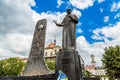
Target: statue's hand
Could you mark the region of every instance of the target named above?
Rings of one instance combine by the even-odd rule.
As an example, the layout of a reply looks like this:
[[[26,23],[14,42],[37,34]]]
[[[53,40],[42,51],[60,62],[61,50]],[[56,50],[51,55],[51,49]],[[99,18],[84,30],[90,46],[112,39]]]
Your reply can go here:
[[[58,22],[55,20],[52,21],[56,24],[56,26],[62,27],[60,26],[63,26],[63,24],[56,23]]]
[[[57,21],[55,20],[52,21],[56,24],[57,24]]]

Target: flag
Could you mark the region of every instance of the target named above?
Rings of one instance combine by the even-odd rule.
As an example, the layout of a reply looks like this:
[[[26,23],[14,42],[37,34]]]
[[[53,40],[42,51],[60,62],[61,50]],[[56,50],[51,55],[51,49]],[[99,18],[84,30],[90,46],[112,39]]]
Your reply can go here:
[[[57,80],[68,80],[68,78],[60,69],[58,72],[58,76]]]

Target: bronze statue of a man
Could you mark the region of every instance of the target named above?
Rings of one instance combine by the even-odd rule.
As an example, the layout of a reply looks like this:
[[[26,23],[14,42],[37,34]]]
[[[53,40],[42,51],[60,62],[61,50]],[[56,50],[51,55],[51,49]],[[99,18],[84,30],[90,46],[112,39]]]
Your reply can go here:
[[[62,48],[64,49],[68,49],[68,50],[72,49],[76,49],[76,25],[78,22],[78,18],[75,14],[71,14],[72,10],[71,9],[67,9],[66,12],[67,14],[63,20],[61,24],[57,23],[57,21],[54,21],[55,24],[60,27],[63,27],[63,31],[62,38],[63,36],[62,41]]]

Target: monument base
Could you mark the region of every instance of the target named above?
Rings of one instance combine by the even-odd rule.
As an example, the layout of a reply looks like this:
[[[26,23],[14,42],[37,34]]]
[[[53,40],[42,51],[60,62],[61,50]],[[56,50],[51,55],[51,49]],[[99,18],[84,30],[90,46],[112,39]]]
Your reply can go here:
[[[65,72],[66,76],[67,74],[68,80],[80,80],[82,77],[81,64],[80,60],[80,56],[78,55],[78,51],[72,50],[61,50],[63,51],[59,51],[56,58],[56,77],[58,77],[58,72],[59,70],[63,71],[64,74]]]

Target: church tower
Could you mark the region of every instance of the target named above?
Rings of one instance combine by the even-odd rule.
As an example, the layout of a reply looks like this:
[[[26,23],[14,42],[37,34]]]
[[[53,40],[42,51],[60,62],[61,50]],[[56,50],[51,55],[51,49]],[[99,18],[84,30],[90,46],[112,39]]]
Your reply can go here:
[[[93,54],[91,54],[90,58],[91,56],[91,64],[95,66],[93,67],[96,67],[96,62]]]
[[[54,39],[54,43],[56,46],[56,35]]]

